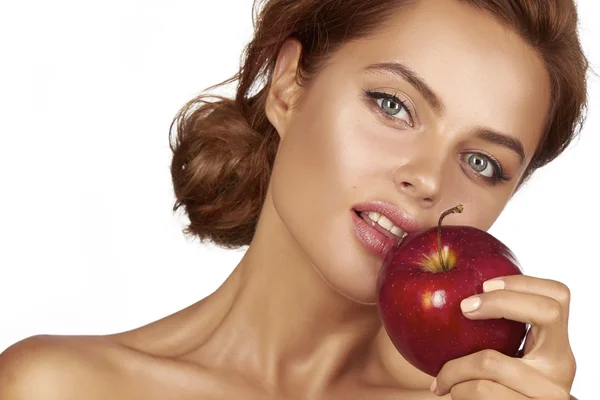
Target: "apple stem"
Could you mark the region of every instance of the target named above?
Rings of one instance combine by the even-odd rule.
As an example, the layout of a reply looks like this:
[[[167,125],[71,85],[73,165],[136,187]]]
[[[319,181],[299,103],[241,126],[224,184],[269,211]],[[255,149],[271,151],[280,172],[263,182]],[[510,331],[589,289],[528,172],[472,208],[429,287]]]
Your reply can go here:
[[[443,255],[441,240],[441,227],[443,219],[448,215],[454,213],[462,213],[464,208],[462,204],[460,204],[450,209],[449,209],[442,213],[438,221],[437,237],[438,243],[438,247],[439,257],[441,265],[443,271],[448,271],[448,266],[446,265],[445,258]]]

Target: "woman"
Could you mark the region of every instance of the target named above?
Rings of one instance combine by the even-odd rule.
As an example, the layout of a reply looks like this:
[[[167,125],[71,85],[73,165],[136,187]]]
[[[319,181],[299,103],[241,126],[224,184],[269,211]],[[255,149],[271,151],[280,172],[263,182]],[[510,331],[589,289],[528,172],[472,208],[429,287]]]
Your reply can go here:
[[[383,257],[404,234],[435,224],[441,212],[462,202],[464,213],[447,217],[445,221],[489,229],[513,194],[534,171],[559,155],[579,130],[586,101],[586,62],[577,37],[575,8],[571,0],[531,1],[453,0],[387,1],[381,0],[266,0],[240,74],[236,100],[196,98],[176,116],[177,139],[173,146],[172,176],[177,198],[175,209],[183,206],[191,219],[187,232],[226,247],[250,246],[236,269],[215,293],[176,314],[135,330],[101,337],[33,337],[10,347],[0,358],[0,399],[262,399],[266,398],[347,399],[568,399],[576,368],[567,333],[569,289],[561,283],[527,276],[507,277],[476,299],[464,299],[464,313],[469,319],[508,318],[532,324],[522,358],[511,358],[488,350],[448,362],[436,378],[409,365],[392,346],[381,326],[375,306],[375,280]],[[378,228],[367,213],[378,212]]]

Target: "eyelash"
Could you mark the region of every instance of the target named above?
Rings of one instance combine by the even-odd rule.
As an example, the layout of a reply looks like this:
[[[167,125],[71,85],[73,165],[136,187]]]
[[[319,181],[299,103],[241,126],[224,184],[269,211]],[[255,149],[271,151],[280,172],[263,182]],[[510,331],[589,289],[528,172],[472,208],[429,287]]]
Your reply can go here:
[[[487,183],[493,186],[499,184],[504,183],[510,180],[510,176],[505,173],[501,163],[494,157],[490,155],[484,153],[478,152],[470,152],[463,155],[476,155],[483,158],[487,159],[491,164],[494,171],[494,177],[488,177],[483,175],[467,165],[470,171],[475,174],[478,178],[482,179]]]
[[[414,125],[414,119],[413,112],[408,104],[400,99],[395,95],[390,94],[383,92],[367,90],[364,90],[364,93],[374,106],[376,112],[385,118],[391,121],[396,124],[407,124],[411,127],[415,126]],[[389,100],[400,105],[406,111],[410,118],[410,122],[408,123],[405,121],[397,118],[383,111],[376,101],[382,99]]]
[[[406,111],[410,118],[409,126],[413,128],[414,122],[413,112],[408,104],[400,99],[395,95],[389,94],[384,92],[374,91],[366,89],[364,93],[367,97],[374,107],[376,112],[380,115],[396,124],[406,124],[406,121],[396,118],[382,110],[382,109],[376,101],[382,99],[389,100],[400,105]],[[479,152],[465,153],[471,155],[477,155],[486,159],[490,162],[494,171],[494,177],[487,177],[469,167],[470,171],[475,174],[478,178],[482,179],[487,183],[494,186],[509,181],[510,177],[505,173],[501,163],[493,156]]]

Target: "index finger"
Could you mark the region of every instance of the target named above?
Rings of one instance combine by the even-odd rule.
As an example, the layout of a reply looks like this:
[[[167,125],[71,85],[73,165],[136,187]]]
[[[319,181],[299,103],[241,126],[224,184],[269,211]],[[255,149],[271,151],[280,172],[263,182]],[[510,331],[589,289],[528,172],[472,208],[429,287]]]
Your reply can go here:
[[[566,316],[568,317],[568,313],[571,295],[569,288],[564,284],[555,280],[539,278],[525,275],[512,275],[489,280],[483,283],[483,288],[485,292],[504,289],[526,293],[540,295],[551,298],[560,303]]]

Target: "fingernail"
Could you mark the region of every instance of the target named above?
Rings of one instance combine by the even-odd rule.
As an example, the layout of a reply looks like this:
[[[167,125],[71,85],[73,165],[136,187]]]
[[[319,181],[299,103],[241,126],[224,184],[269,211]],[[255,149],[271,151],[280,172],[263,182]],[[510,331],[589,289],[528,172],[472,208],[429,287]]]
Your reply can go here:
[[[493,279],[487,281],[483,283],[483,292],[487,292],[504,289],[505,285],[505,282],[501,279]]]
[[[430,387],[430,391],[434,393],[437,388],[437,379],[434,379],[434,380],[431,385]]]
[[[467,298],[463,300],[462,301],[460,305],[463,312],[472,312],[476,310],[480,307],[481,303],[481,301],[480,297],[476,296],[477,297],[473,297]]]

